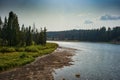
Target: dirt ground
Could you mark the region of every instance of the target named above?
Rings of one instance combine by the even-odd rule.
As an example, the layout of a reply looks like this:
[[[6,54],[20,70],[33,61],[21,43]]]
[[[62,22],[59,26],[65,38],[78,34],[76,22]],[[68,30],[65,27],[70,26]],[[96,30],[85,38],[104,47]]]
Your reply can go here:
[[[74,51],[76,50],[73,49],[60,47],[56,49],[53,53],[40,57],[36,58],[37,59],[33,62],[22,67],[17,68],[7,71],[0,73],[0,80],[54,80],[52,73],[54,72],[54,69],[61,68],[64,66],[68,66],[73,65],[69,62],[73,62],[72,61],[71,57],[74,55]]]

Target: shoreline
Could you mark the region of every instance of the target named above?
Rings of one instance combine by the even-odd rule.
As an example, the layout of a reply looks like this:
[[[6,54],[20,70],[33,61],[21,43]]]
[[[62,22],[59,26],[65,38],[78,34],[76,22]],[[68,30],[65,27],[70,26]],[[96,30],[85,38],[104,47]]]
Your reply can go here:
[[[94,43],[100,43],[111,44],[120,45],[120,41],[117,42],[116,40],[116,42],[112,41],[108,42],[101,42],[97,41],[99,42],[95,41],[97,42],[93,41],[85,41],[73,40],[47,40],[49,41],[53,41],[66,42],[81,42]]]
[[[0,73],[0,80],[11,80],[9,79],[15,80],[13,79],[18,80],[54,80],[52,73],[54,72],[54,68],[55,69],[61,68],[65,66],[69,66],[73,64],[69,63],[73,61],[72,60],[71,58],[74,54],[75,49],[66,48],[62,47],[58,47],[53,53],[39,57],[35,59],[35,61],[22,67],[17,68],[7,71]]]

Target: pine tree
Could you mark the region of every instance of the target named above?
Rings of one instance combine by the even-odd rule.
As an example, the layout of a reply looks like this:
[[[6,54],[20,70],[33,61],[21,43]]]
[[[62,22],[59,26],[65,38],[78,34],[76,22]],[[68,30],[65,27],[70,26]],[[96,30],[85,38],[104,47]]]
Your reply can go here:
[[[11,11],[9,14],[8,20],[5,16],[4,24],[2,21],[0,16],[0,25],[2,25],[2,27],[0,27],[0,46],[2,42],[3,47],[4,46],[15,46],[19,45],[24,46],[26,45],[27,46],[31,45],[34,40],[34,43],[44,45],[46,44],[46,29],[45,27],[43,31],[41,27],[41,31],[40,32],[35,28],[35,24],[33,24],[33,29],[31,29],[31,26],[25,28],[24,25],[22,27],[20,31],[20,29],[17,15]]]
[[[8,22],[7,31],[8,32],[7,37],[8,42],[9,46],[16,46],[19,42],[19,27],[17,15],[15,14],[11,11],[9,14]]]
[[[7,18],[5,17],[3,26],[2,31],[2,40],[3,38],[2,44],[3,46],[7,46],[8,45],[7,36],[8,35],[7,28]]]
[[[32,43],[32,37],[31,30],[31,26],[28,27],[30,28],[26,28],[26,46],[30,46]]]
[[[20,35],[20,44],[21,46],[25,46],[25,36],[26,38],[25,34],[25,30],[24,23],[21,28]]]
[[[41,27],[41,32],[39,34],[39,39],[38,37],[39,44],[43,45],[44,43],[43,44],[44,40],[44,34],[42,29]]]
[[[43,30],[44,36],[44,41],[43,43],[45,46],[47,38],[46,32],[47,30],[45,26],[44,28],[44,32]]]
[[[2,21],[2,20],[0,16],[0,24],[1,26],[3,22]]]
[[[12,37],[13,35],[13,40],[12,38],[13,42],[12,40],[13,46],[14,46],[18,45],[20,41],[20,33],[18,20],[17,16],[15,16],[15,20],[14,18],[12,29],[13,33]]]
[[[11,46],[12,46],[12,41],[13,37],[12,34],[13,36],[12,27],[13,29],[12,25],[13,27],[14,14],[15,13],[11,12],[10,11],[8,20],[7,33],[8,31],[7,35],[8,45]]]
[[[2,43],[2,21],[0,16],[0,46]]]
[[[0,16],[0,40],[1,38],[2,34],[1,36],[2,32],[2,26],[3,22],[2,21]]]
[[[29,36],[28,44],[31,45],[32,43],[32,35],[31,30],[31,26],[29,26],[28,34]]]

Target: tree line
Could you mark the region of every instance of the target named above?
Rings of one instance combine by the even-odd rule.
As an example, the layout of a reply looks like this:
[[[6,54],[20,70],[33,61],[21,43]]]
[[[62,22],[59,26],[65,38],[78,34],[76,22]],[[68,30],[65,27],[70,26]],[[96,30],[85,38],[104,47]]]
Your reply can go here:
[[[34,27],[36,26],[30,27],[32,26],[27,27],[26,28],[23,24],[21,28],[19,25],[18,16],[14,13],[11,11],[9,14],[8,20],[5,16],[4,23],[1,19],[1,16],[0,19],[0,46],[28,46],[33,44],[37,44],[44,45],[46,44],[46,29],[45,26],[43,30],[42,28],[39,30]]]
[[[47,34],[48,36],[46,37],[50,40],[72,40],[85,41],[100,42],[104,42],[115,41],[120,42],[120,27],[118,26],[119,27],[110,28],[110,26],[107,30],[106,27],[102,27],[99,29],[85,30],[72,30],[64,31],[52,32],[48,32]]]

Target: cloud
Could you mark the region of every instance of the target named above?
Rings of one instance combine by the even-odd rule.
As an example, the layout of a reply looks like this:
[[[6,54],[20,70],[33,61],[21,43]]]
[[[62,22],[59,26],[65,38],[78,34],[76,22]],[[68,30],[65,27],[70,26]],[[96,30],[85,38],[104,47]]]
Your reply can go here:
[[[94,22],[90,20],[87,20],[83,23],[86,24],[92,24]]]
[[[105,16],[101,16],[100,19],[101,20],[120,20],[120,16],[107,15],[103,15]]]

